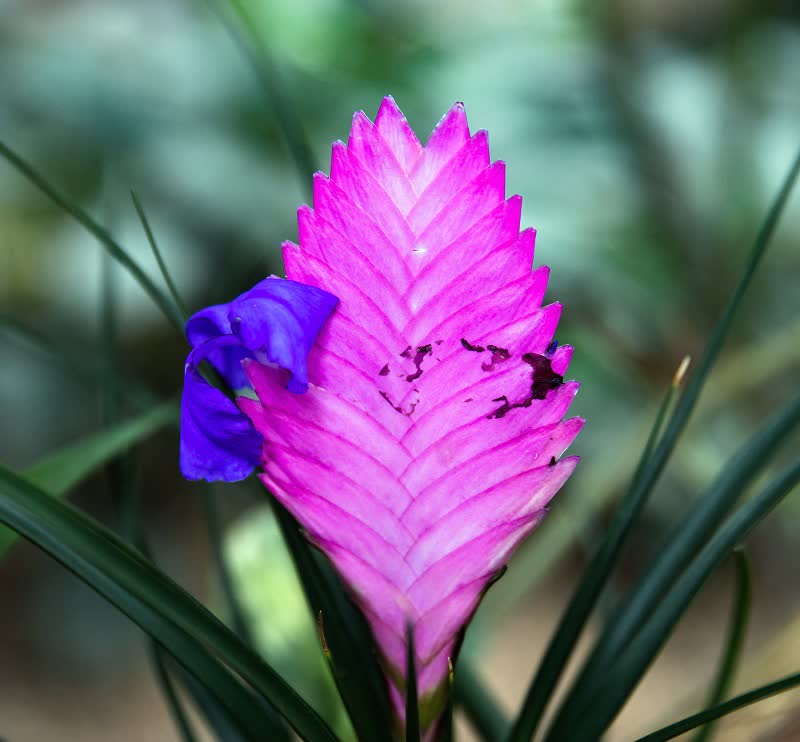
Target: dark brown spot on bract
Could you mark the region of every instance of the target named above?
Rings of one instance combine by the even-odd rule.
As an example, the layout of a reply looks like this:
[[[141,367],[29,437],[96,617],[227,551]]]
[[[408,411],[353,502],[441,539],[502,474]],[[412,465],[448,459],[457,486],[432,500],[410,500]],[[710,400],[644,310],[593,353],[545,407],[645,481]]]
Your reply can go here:
[[[532,381],[529,395],[521,401],[511,403],[505,395],[491,401],[498,402],[503,401],[502,405],[488,415],[488,419],[500,419],[513,409],[530,407],[534,400],[544,400],[550,391],[563,384],[563,376],[557,373],[552,369],[551,358],[544,355],[532,353],[527,353],[522,356],[522,361],[532,367]]]
[[[423,371],[421,367],[424,358],[432,354],[432,344],[427,344],[422,346],[417,347],[416,352],[412,360],[416,368],[415,372],[406,376],[406,382],[413,382],[422,375]],[[411,358],[410,351],[410,346],[401,355],[407,358]]]
[[[481,346],[472,344],[464,338],[461,338],[460,342],[465,349],[469,351],[476,352],[484,352],[485,348]]]
[[[546,398],[547,393],[552,390],[563,384],[563,376],[555,372],[552,368],[552,360],[549,356],[531,353],[527,353],[522,356],[522,360],[533,368],[533,381],[531,391],[532,399],[542,400]]]
[[[393,409],[400,414],[406,416],[410,416],[414,412],[417,402],[410,403],[410,409],[406,411],[399,405],[395,405],[391,400],[387,393],[381,390],[380,394]]]
[[[492,356],[489,362],[482,363],[482,371],[492,371],[498,365],[509,359],[511,356],[510,352],[506,349],[495,345],[489,344],[486,349],[492,353]]]
[[[381,376],[385,376],[389,375],[390,371],[388,363],[383,366],[379,372],[380,377]]]
[[[549,466],[555,466],[557,462],[555,456],[551,456],[550,463],[549,461]]]

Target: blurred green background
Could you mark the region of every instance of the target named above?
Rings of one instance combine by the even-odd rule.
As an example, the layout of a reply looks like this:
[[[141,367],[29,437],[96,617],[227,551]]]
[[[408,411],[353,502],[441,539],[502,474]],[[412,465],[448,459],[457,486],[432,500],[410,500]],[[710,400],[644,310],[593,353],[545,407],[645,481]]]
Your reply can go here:
[[[728,296],[757,228],[800,141],[800,6],[793,1],[717,0],[517,1],[238,0],[238,7],[223,0],[0,0],[0,136],[107,226],[155,278],[158,274],[128,193],[137,191],[189,310],[229,299],[271,272],[281,273],[279,242],[296,237],[295,207],[308,198],[312,168],[327,170],[330,141],[346,137],[354,109],[374,116],[383,95],[392,93],[422,140],[455,100],[464,100],[473,130],[488,128],[493,156],[508,162],[508,191],[524,195],[523,223],[538,228],[536,263],[552,266],[549,298],[566,306],[558,339],[577,348],[570,374],[584,383],[573,411],[589,420],[574,448],[584,459],[543,525],[489,596],[466,643],[509,710],[517,701],[581,566],[627,481],[658,401],[684,354],[696,355]],[[100,390],[57,358],[65,348],[77,368],[103,366],[101,315],[104,258],[97,243],[0,160],[0,460],[19,469],[103,426]],[[70,576],[27,544],[18,544],[0,566],[0,737],[11,742],[47,740],[167,740],[176,738],[147,668],[140,633]],[[616,590],[658,549],[662,535],[759,421],[796,391],[800,377],[800,199],[795,195],[686,437],[631,544]],[[249,490],[229,487],[224,498],[232,562],[246,584],[246,601],[266,652],[335,719],[338,712],[323,680],[315,636],[262,503]],[[218,593],[210,570],[201,488],[179,479],[176,433],[164,430],[136,450],[146,521],[160,564],[180,582],[213,603]],[[800,665],[800,632],[791,622],[799,608],[800,506],[795,497],[760,529],[749,545],[756,569],[755,616],[742,683],[771,667],[764,680]],[[614,729],[615,739],[630,739],[681,707],[713,672],[729,600],[726,573],[708,587]],[[180,390],[185,346],[130,277],[116,271],[119,369],[166,397]],[[724,739],[790,739],[798,697],[791,693],[750,727],[741,718]],[[106,478],[98,473],[70,495],[104,522],[114,523]],[[782,641],[787,649],[764,654],[765,643]]]

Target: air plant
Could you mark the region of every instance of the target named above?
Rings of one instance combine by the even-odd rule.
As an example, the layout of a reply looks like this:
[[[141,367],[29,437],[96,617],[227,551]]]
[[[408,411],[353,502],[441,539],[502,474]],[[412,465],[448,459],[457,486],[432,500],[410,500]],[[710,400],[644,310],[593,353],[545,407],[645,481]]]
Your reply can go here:
[[[181,683],[219,740],[289,740],[291,729],[304,740],[337,740],[331,728],[249,643],[245,629],[236,634],[151,563],[143,531],[133,530],[129,545],[76,508],[55,499],[77,475],[91,470],[166,421],[181,421],[181,468],[189,479],[239,481],[258,467],[316,622],[323,651],[359,741],[450,739],[454,704],[462,706],[484,740],[530,741],[551,709],[543,740],[593,742],[609,727],[708,576],[800,481],[800,462],[794,461],[755,496],[740,504],[749,485],[800,421],[800,398],[779,409],[724,467],[618,602],[572,681],[563,672],[618,560],[622,546],[677,445],[777,224],[800,166],[797,157],[759,233],[727,308],[689,376],[683,362],[662,404],[631,481],[559,622],[516,717],[508,721],[479,681],[480,669],[457,658],[465,630],[481,599],[517,547],[540,523],[550,502],[577,465],[576,457],[562,457],[584,421],[564,418],[578,385],[564,379],[573,349],[553,341],[561,305],[543,303],[548,270],[532,269],[534,232],[520,229],[520,198],[504,194],[504,163],[490,162],[486,132],[470,133],[461,103],[450,109],[423,148],[392,99],[384,99],[374,122],[356,113],[348,142],[334,144],[330,176],[314,176],[314,207],[299,210],[299,244],[284,244],[285,279],[270,276],[232,302],[198,311],[185,325],[180,299],[161,290],[111,235],[4,144],[0,154],[91,232],[138,281],[190,343],[181,412],[158,408],[103,438],[65,452],[24,474],[0,466],[0,520],[59,560],[143,628],[179,666],[158,665],[163,687],[184,739],[194,736],[173,681]],[[708,708],[642,738],[654,742],[700,727],[742,706],[800,684],[800,673],[725,701],[738,658],[749,599],[747,572],[739,556],[738,599]],[[552,693],[564,681],[566,691],[556,704]],[[137,202],[154,251],[152,233]]]

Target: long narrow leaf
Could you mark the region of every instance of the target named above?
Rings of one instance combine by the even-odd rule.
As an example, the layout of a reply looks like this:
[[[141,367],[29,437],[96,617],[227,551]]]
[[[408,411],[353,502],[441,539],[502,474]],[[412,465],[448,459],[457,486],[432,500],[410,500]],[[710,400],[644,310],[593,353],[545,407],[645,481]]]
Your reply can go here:
[[[800,424],[800,395],[793,402],[773,415],[769,421],[740,448],[693,507],[687,517],[679,522],[665,540],[656,557],[639,582],[609,621],[573,684],[572,689],[562,704],[559,715],[568,716],[575,713],[599,687],[606,683],[608,669],[612,667],[620,653],[627,647],[671,586],[745,492],[749,485],[779,448],[779,443]]]
[[[121,453],[164,427],[178,425],[178,408],[175,402],[167,401],[132,419],[116,424],[104,431],[93,434],[48,456],[30,468],[25,473],[26,478],[39,487],[57,496],[62,496],[88,475]]]
[[[527,692],[520,711],[507,737],[508,742],[528,742],[534,735],[547,705],[588,617],[593,609],[615,562],[622,543],[640,510],[646,493],[637,489],[637,485],[646,469],[658,436],[682,375],[676,372],[672,383],[662,401],[632,479],[631,486],[622,501],[600,547],[588,565],[575,592],[562,617]]]
[[[406,629],[406,686],[405,725],[405,742],[420,742],[421,737],[416,665],[413,626],[408,625]]]
[[[800,480],[800,460],[798,460],[775,479],[757,496],[745,504],[726,521],[714,537],[700,553],[631,644],[607,674],[606,682],[583,707],[572,714],[559,717],[545,738],[550,742],[568,739],[577,742],[593,742],[598,739],[613,720],[675,627],[679,619],[711,573],[752,528],[788,495]]]
[[[707,706],[711,708],[723,703],[733,683],[747,631],[749,621],[752,598],[751,574],[746,552],[742,549],[734,550],[736,573],[736,590],[731,615],[730,624],[720,664],[711,688]],[[716,725],[712,722],[702,727],[695,738],[695,742],[710,742]]]
[[[181,316],[181,319],[184,326],[188,317],[188,312],[167,267],[160,250],[143,207],[136,193],[131,190],[131,195],[134,206],[141,223],[149,244],[174,303]]]
[[[179,332],[183,334],[183,324],[180,312],[172,300],[160,289],[155,284],[129,254],[112,236],[107,230],[53,186],[30,164],[4,143],[0,141],[0,155],[4,158],[52,201],[74,219],[98,240],[110,255],[116,260],[130,273]]]
[[[455,675],[453,688],[454,702],[463,707],[468,719],[485,742],[496,742],[505,738],[510,728],[510,724],[494,697],[483,684],[470,663],[466,657],[461,657]]]
[[[177,421],[177,406],[172,402],[166,402],[137,417],[119,424],[103,432],[93,434],[48,456],[25,472],[25,477],[31,482],[55,497],[62,497],[84,478],[121,452],[162,428]],[[19,536],[13,531],[0,525],[0,560],[17,540]]]
[[[300,579],[314,620],[322,613],[325,627],[325,637],[330,653],[330,665],[334,680],[347,710],[358,739],[364,742],[390,742],[392,725],[386,685],[378,667],[371,641],[371,633],[362,615],[349,598],[336,574],[320,555],[314,553],[300,531],[297,521],[270,495],[270,501]]]
[[[219,657],[218,668],[228,666],[272,704],[301,737],[312,742],[333,742],[336,737],[314,710],[307,705],[276,672],[199,603],[113,534],[71,506],[52,499],[44,492],[7,469],[0,467],[0,521],[10,526],[48,552],[115,605],[157,640],[198,678],[205,679],[197,664],[196,647],[204,647]]]
[[[680,436],[687,424],[709,374],[727,337],[737,311],[770,242],[800,169],[799,150],[759,231],[742,273],[721,317],[704,349],[698,364],[666,425],[665,430],[652,454],[635,477],[609,527],[605,540],[587,568],[565,612],[528,691],[522,709],[509,737],[509,742],[526,742],[533,736],[546,706],[582,631],[616,563],[627,535],[634,524],[668,461]]]
[[[220,742],[245,742],[248,738],[247,729],[242,727],[238,719],[230,713],[206,687],[190,674],[184,671],[180,677],[187,692]],[[222,531],[215,495],[210,489],[206,494],[207,518],[212,555],[235,631],[242,640],[252,647],[246,623],[234,592],[221,547]],[[184,325],[188,316],[186,307],[169,272],[143,207],[135,192],[131,191],[132,201],[164,280],[176,306],[181,313]],[[266,704],[262,704],[264,713],[269,722],[269,728],[262,729],[261,734],[267,735],[276,742],[288,739],[288,731],[272,708]],[[178,711],[177,699],[171,697],[168,672],[161,661],[162,677],[162,687],[174,712]],[[180,718],[175,718],[179,728],[183,727]],[[157,659],[160,655],[157,650],[154,655]]]
[[[800,686],[800,672],[788,676],[735,697],[723,703],[688,717],[638,739],[634,742],[665,742],[703,725],[732,713],[742,708],[778,694],[788,691]]]

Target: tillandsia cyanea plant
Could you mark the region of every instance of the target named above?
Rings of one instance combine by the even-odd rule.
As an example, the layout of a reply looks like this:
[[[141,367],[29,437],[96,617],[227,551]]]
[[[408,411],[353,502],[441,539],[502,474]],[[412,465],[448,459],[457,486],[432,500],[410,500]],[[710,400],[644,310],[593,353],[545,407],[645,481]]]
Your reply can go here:
[[[204,309],[189,320],[186,333],[194,348],[188,360],[183,406],[182,465],[185,476],[230,480],[244,477],[258,464],[263,482],[331,560],[369,621],[400,727],[405,716],[407,636],[413,635],[421,724],[427,738],[435,739],[447,701],[450,674],[467,624],[485,592],[517,546],[542,520],[549,502],[574,470],[578,457],[560,458],[583,426],[581,418],[562,421],[579,385],[564,378],[573,350],[552,340],[562,308],[557,303],[542,306],[549,270],[533,269],[534,230],[520,231],[521,198],[505,196],[505,163],[491,162],[486,131],[470,134],[463,104],[452,106],[423,147],[391,97],[386,97],[373,123],[363,112],[355,114],[348,142],[334,143],[330,177],[318,172],[314,178],[314,208],[299,208],[299,243],[282,246],[287,280],[269,278],[231,304]],[[195,366],[202,357],[234,388],[246,386],[241,367],[257,398],[240,397],[235,404],[200,378]]]
[[[172,296],[160,289],[115,238],[2,142],[0,154],[89,231],[140,284],[189,343],[181,410],[181,468],[189,479],[237,481],[257,470],[274,498],[277,521],[321,630],[322,646],[359,742],[383,742],[403,733],[407,742],[451,736],[450,676],[455,663],[454,696],[484,740],[566,742],[596,742],[607,731],[707,578],[800,480],[797,456],[761,491],[741,504],[749,486],[800,423],[800,396],[783,405],[741,448],[678,521],[634,584],[621,595],[572,681],[564,682],[564,671],[616,565],[627,538],[680,439],[778,223],[800,169],[799,152],[758,234],[730,299],[684,387],[680,389],[685,363],[666,394],[627,491],[614,511],[551,639],[514,721],[507,720],[458,649],[467,623],[513,550],[540,523],[548,503],[575,467],[576,458],[560,458],[581,427],[581,419],[563,420],[578,385],[563,380],[572,351],[552,341],[560,307],[542,304],[547,270],[532,270],[533,232],[520,230],[520,198],[505,199],[503,163],[490,163],[485,132],[470,135],[462,105],[451,108],[423,148],[392,100],[385,99],[374,122],[356,113],[348,144],[335,143],[330,177],[314,176],[314,209],[299,209],[300,245],[284,245],[287,278],[268,277],[233,301],[186,316],[138,200],[136,205]],[[148,411],[52,456],[23,473],[0,465],[0,521],[51,554],[151,635],[156,672],[183,741],[194,742],[192,725],[172,684],[179,681],[220,741],[291,740],[290,728],[305,741],[336,742],[336,733],[252,646],[232,589],[226,589],[233,630],[153,565],[135,511],[132,478],[116,477],[128,509],[128,544],[77,508],[57,500],[78,480],[160,426],[176,420],[175,406],[138,387],[129,391]],[[701,726],[699,740],[709,740],[712,721],[765,697],[800,686],[798,672],[725,701],[740,654],[750,593],[744,557],[738,556],[736,601],[707,708],[645,736],[638,742],[662,742]],[[330,561],[314,558],[292,515]],[[219,519],[209,510],[210,535],[218,545]],[[0,556],[15,534],[0,530]],[[364,615],[347,599],[332,563]],[[215,548],[215,560],[224,576],[225,560]],[[165,662],[164,651],[180,662],[180,669]],[[554,704],[558,685],[566,691]]]

